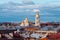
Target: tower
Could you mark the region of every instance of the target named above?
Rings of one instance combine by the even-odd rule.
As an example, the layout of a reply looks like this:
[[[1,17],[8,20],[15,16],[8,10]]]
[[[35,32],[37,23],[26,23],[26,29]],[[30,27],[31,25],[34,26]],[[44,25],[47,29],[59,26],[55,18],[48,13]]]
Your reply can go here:
[[[27,18],[26,16],[26,19],[22,22],[20,26],[29,26],[28,16]]]
[[[21,26],[25,26],[24,21],[19,25]]]
[[[26,16],[26,19],[24,21],[25,26],[29,26],[28,16],[27,18]]]
[[[37,11],[36,14],[35,22],[35,26],[41,27],[40,26],[40,18],[39,11]]]

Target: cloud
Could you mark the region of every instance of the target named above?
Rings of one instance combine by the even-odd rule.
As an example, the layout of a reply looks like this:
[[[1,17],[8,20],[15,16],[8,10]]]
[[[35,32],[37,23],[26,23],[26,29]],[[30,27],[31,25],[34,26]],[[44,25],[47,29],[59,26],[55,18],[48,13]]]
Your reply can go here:
[[[2,9],[2,11],[8,11],[8,9]]]
[[[36,11],[40,12],[40,10],[38,9],[33,9],[32,12],[38,12]]]
[[[25,5],[34,5],[35,3],[33,1],[29,0],[24,0],[23,3]]]
[[[26,5],[24,6],[16,6],[19,8],[31,8],[29,9],[34,8],[39,8],[41,6],[39,5]]]
[[[60,1],[54,1],[49,3],[43,4],[41,4],[41,7],[52,7],[50,8],[60,7]]]
[[[8,13],[8,11],[13,12],[30,12],[28,11],[32,12],[33,9],[36,9],[40,7],[40,5],[34,5],[36,4],[32,1],[30,1],[24,0],[22,4],[11,2],[7,2],[9,3],[2,4],[1,8],[2,7],[1,11],[2,9],[3,12],[7,11]],[[29,5],[26,5],[27,4]]]
[[[28,12],[30,11],[32,11],[28,9],[24,10]]]
[[[6,11],[6,12],[36,12],[36,11],[40,11],[40,13],[41,15],[56,15],[60,9],[58,7],[60,6],[59,3],[55,2],[53,3],[44,4],[44,5],[35,5],[35,4],[32,5],[32,4],[30,4],[30,3],[35,3],[31,1],[24,1],[22,4],[19,4],[19,3],[11,3],[11,4],[9,3],[8,6],[7,5],[2,6],[2,12]],[[54,14],[54,10],[56,14]],[[13,4],[13,6],[11,6]],[[27,6],[26,4],[28,4]],[[10,4],[10,6],[9,5]],[[29,3],[29,4],[28,3]],[[18,4],[19,4],[19,5]],[[24,5],[25,4],[25,5]],[[0,9],[1,10],[1,9]]]
[[[42,14],[43,12],[44,16],[45,14],[48,15],[60,15],[60,1],[58,2],[59,1],[55,2],[54,0],[54,2],[43,4],[40,5],[40,10]]]
[[[14,21],[15,19],[19,19],[20,20],[20,18],[17,18],[21,16],[22,17],[21,15],[35,15],[36,11],[40,11],[40,15],[43,15],[43,16],[41,16],[42,17],[42,21],[48,21],[48,20],[51,21],[51,20],[54,20],[57,19],[59,21],[60,19],[59,19],[60,16],[54,16],[54,15],[60,15],[60,3],[59,2],[47,3],[47,4],[43,4],[43,5],[41,4],[41,5],[37,5],[34,2],[28,2],[28,1],[23,2],[22,4],[19,4],[19,3],[12,3],[10,4],[9,2],[8,5],[7,4],[4,4],[4,5],[2,4],[3,6],[0,6],[0,17],[1,17],[0,19],[3,18],[4,21],[6,17],[6,19],[11,19],[12,18]],[[51,20],[48,19],[51,19]],[[15,17],[13,18],[13,17]],[[44,18],[46,18],[44,19]],[[6,15],[7,15],[7,16]],[[29,17],[30,17],[30,16]],[[10,17],[10,18],[9,17]],[[32,17],[33,18],[33,17]],[[45,19],[46,19],[46,20]],[[8,21],[8,20],[7,20]],[[10,21],[11,21],[11,20]]]

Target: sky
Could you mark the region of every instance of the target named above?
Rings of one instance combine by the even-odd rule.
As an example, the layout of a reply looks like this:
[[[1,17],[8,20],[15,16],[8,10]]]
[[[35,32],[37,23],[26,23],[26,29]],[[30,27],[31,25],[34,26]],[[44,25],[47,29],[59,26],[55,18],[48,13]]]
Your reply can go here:
[[[0,22],[11,21],[21,21],[26,18],[25,17],[27,14],[29,17],[29,21],[30,19],[33,20],[34,20],[34,17],[32,16],[30,17],[29,15],[35,15],[36,11],[40,11],[41,18],[40,16],[41,20],[45,21],[55,21],[55,18],[57,22],[58,20],[60,23],[60,0],[0,0]],[[26,15],[24,17],[22,16],[20,15]],[[39,4],[39,5],[38,6],[38,4]],[[37,8],[38,8],[38,9],[37,10]],[[17,15],[17,13],[18,13],[18,14]],[[6,15],[7,15],[7,16],[6,17]],[[42,17],[42,15],[43,15],[43,16]],[[49,15],[50,15],[50,16],[49,17]],[[23,18],[20,18],[21,17]],[[31,19],[31,18],[32,18],[33,19]],[[8,20],[7,21],[7,19],[8,19]],[[52,20],[50,20],[50,19],[51,19]]]
[[[45,4],[53,2],[60,2],[60,0],[32,0],[33,2],[37,4]],[[9,2],[10,1],[18,3],[21,3],[23,1],[29,1],[27,0],[0,0],[0,4]],[[31,1],[31,0],[30,0],[30,1]]]

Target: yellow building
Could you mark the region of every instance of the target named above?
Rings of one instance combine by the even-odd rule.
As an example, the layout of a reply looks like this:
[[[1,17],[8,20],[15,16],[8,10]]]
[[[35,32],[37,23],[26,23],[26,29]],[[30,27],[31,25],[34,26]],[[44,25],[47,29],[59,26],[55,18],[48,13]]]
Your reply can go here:
[[[40,28],[40,16],[38,10],[36,13],[35,24],[35,26],[39,26]]]

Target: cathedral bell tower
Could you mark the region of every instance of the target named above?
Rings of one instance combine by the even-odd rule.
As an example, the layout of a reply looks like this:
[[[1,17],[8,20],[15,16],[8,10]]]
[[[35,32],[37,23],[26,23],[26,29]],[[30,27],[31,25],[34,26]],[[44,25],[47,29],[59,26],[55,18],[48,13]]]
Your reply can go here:
[[[40,26],[40,18],[39,11],[36,12],[35,22],[35,26],[41,27]]]

